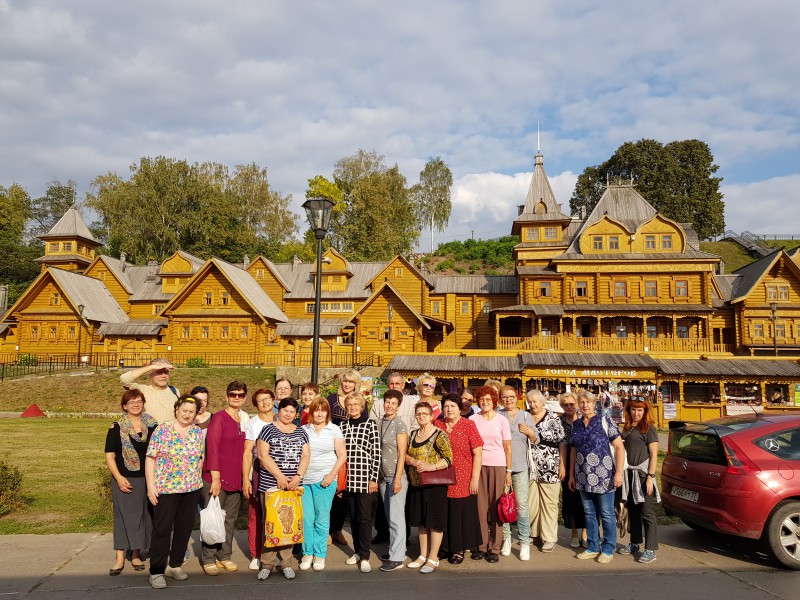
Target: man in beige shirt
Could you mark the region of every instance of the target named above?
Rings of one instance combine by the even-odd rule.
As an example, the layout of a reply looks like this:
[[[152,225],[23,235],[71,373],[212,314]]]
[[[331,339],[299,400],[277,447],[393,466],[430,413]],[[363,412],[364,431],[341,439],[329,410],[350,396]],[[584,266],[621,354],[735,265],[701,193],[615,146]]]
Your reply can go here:
[[[151,415],[160,423],[168,422],[174,419],[174,406],[179,396],[178,390],[173,386],[169,385],[171,371],[175,368],[169,361],[163,358],[155,358],[147,365],[123,373],[120,377],[120,382],[125,389],[139,389],[145,397],[145,412]],[[146,374],[149,378],[149,382],[142,384],[136,383],[137,379]]]

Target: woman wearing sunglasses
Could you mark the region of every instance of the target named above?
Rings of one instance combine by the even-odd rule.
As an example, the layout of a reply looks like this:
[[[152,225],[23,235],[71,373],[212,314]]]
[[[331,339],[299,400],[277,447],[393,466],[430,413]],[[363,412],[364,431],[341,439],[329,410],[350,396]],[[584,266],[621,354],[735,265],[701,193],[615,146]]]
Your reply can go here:
[[[433,421],[439,418],[442,413],[442,408],[439,399],[435,397],[435,391],[437,380],[431,375],[427,373],[423,373],[419,378],[419,393],[420,395],[419,402],[426,402],[431,406],[433,413]]]
[[[245,442],[245,431],[249,415],[241,409],[247,394],[247,385],[237,380],[228,384],[226,392],[227,405],[225,409],[214,414],[209,425],[206,440],[206,454],[203,472],[203,494],[204,506],[207,507],[212,497],[218,497],[221,508],[226,512],[225,523],[226,538],[222,544],[202,544],[201,562],[205,573],[212,576],[219,575],[220,569],[232,572],[238,570],[238,566],[231,560],[234,524],[239,512],[242,494],[243,457]]]

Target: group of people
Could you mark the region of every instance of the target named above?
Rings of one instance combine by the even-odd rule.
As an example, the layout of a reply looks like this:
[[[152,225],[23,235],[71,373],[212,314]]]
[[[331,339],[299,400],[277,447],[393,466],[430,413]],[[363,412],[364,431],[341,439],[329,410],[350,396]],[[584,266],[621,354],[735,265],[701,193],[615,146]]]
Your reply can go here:
[[[516,389],[493,382],[436,397],[436,379],[427,373],[418,377],[418,396],[404,396],[405,379],[397,372],[388,376],[388,390],[370,406],[360,391],[361,377],[354,369],[341,374],[338,391],[323,399],[315,383],[301,386],[302,405],[292,397],[292,383],[280,378],[273,389],[258,389],[249,396],[257,414],[251,418],[243,408],[248,394],[247,385],[236,380],[227,385],[225,409],[209,414],[207,389],[199,386],[183,396],[168,382],[173,365],[159,358],[123,375],[122,417],[108,430],[105,458],[113,479],[115,563],[109,574],[122,572],[127,552],[134,570],[144,570],[143,551],[149,549],[151,586],[166,588],[166,578],[187,579],[183,566],[196,513],[216,497],[225,513],[225,540],[218,544],[202,543],[201,566],[208,576],[239,569],[231,559],[234,525],[242,501],[247,502],[250,567],[264,581],[278,566],[286,579],[294,579],[297,570],[324,570],[329,543],[348,544],[341,530],[349,515],[353,549],[346,563],[369,573],[373,539],[373,502],[378,497],[378,537],[388,537],[388,553],[381,555],[381,572],[411,567],[423,574],[435,571],[443,558],[455,566],[469,558],[495,563],[512,552],[512,525],[500,521],[497,504],[505,491],[514,493],[520,560],[530,560],[531,544],[551,553],[556,546],[559,511],[571,533],[570,546],[579,549],[578,558],[609,562],[614,552],[637,555],[640,562],[656,560],[657,534],[654,506],[659,500],[655,479],[658,439],[648,402],[628,402],[623,431],[596,410],[596,397],[586,390],[560,395],[561,415],[549,411],[543,393],[530,389],[521,402]],[[275,491],[302,489],[303,544],[265,547],[265,508]],[[615,506],[627,504],[631,532],[630,543],[617,549]],[[419,556],[406,563],[410,527],[418,528]],[[147,373],[146,385],[135,381]]]

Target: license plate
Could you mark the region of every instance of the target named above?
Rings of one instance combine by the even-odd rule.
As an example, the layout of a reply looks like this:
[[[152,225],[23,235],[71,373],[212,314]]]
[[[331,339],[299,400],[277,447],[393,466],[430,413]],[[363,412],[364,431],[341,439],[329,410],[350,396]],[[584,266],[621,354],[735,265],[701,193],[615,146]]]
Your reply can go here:
[[[671,495],[675,496],[694,503],[697,503],[699,498],[699,493],[695,491],[690,490],[677,486],[673,486],[671,490]]]

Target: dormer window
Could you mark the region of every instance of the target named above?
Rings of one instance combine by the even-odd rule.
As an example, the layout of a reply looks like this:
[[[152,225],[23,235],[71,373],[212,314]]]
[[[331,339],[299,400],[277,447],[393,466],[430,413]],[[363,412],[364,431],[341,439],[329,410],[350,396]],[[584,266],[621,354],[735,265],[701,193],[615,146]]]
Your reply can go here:
[[[620,250],[619,249],[619,237],[617,236],[610,236],[609,239],[609,250],[616,251]]]
[[[50,304],[53,306],[58,306],[60,303],[60,295],[58,292],[54,292],[51,297]]]
[[[593,248],[595,251],[599,251],[603,250],[603,237],[601,236],[594,236],[593,239]]]
[[[670,234],[666,234],[662,236],[662,250],[671,250],[673,246],[672,245],[672,235]]]
[[[648,250],[655,250],[656,248],[656,239],[655,235],[646,235],[645,238],[645,249]]]
[[[558,240],[558,228],[554,227],[544,227],[544,235],[546,240]]]

